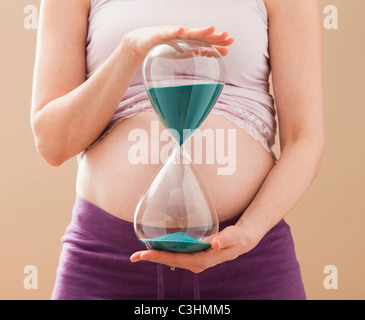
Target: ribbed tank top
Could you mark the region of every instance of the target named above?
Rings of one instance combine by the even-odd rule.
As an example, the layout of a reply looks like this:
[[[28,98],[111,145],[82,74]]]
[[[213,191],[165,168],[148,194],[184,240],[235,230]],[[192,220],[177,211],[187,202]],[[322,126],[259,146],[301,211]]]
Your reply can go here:
[[[276,128],[274,101],[269,91],[269,84],[270,66],[268,44],[268,15],[263,0],[232,0],[226,1],[214,0],[91,0],[86,52],[86,78],[90,78],[107,59],[117,47],[122,39],[123,35],[137,28],[162,25],[184,25],[190,27],[204,27],[210,25],[215,25],[217,31],[225,31],[236,40],[229,47],[229,52],[227,56],[223,57],[226,68],[226,84],[211,113],[222,115],[244,130],[255,139],[261,142],[267,151],[273,154],[271,148],[274,143]],[[135,76],[106,128],[96,141],[79,155],[79,161],[86,151],[103,138],[119,122],[140,112],[153,110],[143,84],[141,66]]]

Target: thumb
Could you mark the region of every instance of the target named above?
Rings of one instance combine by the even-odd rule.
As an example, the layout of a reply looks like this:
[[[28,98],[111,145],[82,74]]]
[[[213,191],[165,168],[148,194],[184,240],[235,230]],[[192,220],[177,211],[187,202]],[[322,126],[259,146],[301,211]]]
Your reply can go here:
[[[229,247],[238,243],[240,235],[237,231],[237,227],[233,226],[229,226],[220,232],[215,236],[213,238],[211,242],[211,247],[215,250],[223,249]]]

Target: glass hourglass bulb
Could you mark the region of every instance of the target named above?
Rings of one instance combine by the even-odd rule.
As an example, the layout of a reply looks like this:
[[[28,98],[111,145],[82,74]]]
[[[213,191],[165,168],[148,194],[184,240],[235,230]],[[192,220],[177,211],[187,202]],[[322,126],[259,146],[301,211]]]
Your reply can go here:
[[[183,149],[183,145],[199,127],[210,112],[223,88],[225,77],[225,69],[222,57],[216,49],[208,44],[189,40],[175,40],[153,47],[145,58],[142,69],[143,78],[145,87],[152,104],[160,120],[177,142],[178,146],[167,161],[159,170],[142,196],[136,208],[134,218],[134,226],[137,237],[150,249],[184,252],[193,252],[203,250],[210,246],[209,239],[219,230],[219,223],[216,211],[208,189],[202,177],[187,153]]]

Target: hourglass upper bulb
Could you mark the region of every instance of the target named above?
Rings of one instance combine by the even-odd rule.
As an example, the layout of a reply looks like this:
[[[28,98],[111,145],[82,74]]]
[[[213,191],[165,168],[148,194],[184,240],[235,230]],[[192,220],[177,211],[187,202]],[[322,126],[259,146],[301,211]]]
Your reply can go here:
[[[218,50],[209,44],[202,42],[187,40],[172,40],[164,44],[158,45],[152,48],[147,55],[144,61],[142,69],[143,78],[145,87],[152,104],[161,121],[178,143],[182,145],[202,123],[210,112],[223,88],[226,75],[224,61]]]

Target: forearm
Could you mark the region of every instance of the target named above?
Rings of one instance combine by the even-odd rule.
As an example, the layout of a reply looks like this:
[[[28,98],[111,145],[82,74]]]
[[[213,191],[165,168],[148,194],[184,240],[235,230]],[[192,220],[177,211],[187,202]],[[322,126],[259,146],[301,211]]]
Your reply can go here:
[[[35,69],[35,83],[33,91],[31,122],[38,150],[43,157],[51,164],[56,166],[79,153],[93,142],[102,132],[107,125],[149,50],[156,45],[174,39],[192,39],[210,43],[215,46],[223,56],[229,52],[226,47],[233,42],[233,38],[227,36],[227,32],[216,33],[214,26],[203,28],[191,28],[183,26],[160,26],[140,28],[126,34],[118,47],[97,72],[85,82],[84,76],[85,52],[85,42],[87,27],[86,11],[89,7],[74,8],[75,19],[70,19],[67,7],[63,7],[63,2],[56,2],[60,7],[56,7],[54,3],[46,2],[49,6],[44,6],[42,24],[39,40],[39,53]],[[54,25],[54,19],[58,19],[66,30],[58,33]],[[63,19],[59,18],[58,10],[63,11]],[[74,26],[75,22],[82,21],[81,26]],[[67,5],[76,4],[68,0]],[[69,34],[76,35],[70,40]],[[63,23],[65,19],[69,19],[68,23]],[[54,18],[48,20],[49,15]]]
[[[270,172],[264,182],[259,191],[250,205],[246,210],[237,224],[252,242],[257,242],[274,226],[291,211],[300,200],[311,184],[319,171],[322,155],[324,142],[319,139],[302,138],[285,146],[277,163]]]
[[[100,134],[108,123],[120,101],[124,95],[134,76],[141,62],[128,54],[126,47],[122,42],[120,45],[94,75],[78,87],[65,95],[49,102],[39,111],[33,115],[32,123],[37,143],[38,150],[47,161],[54,165],[59,165],[68,159],[80,152],[92,143]]]

